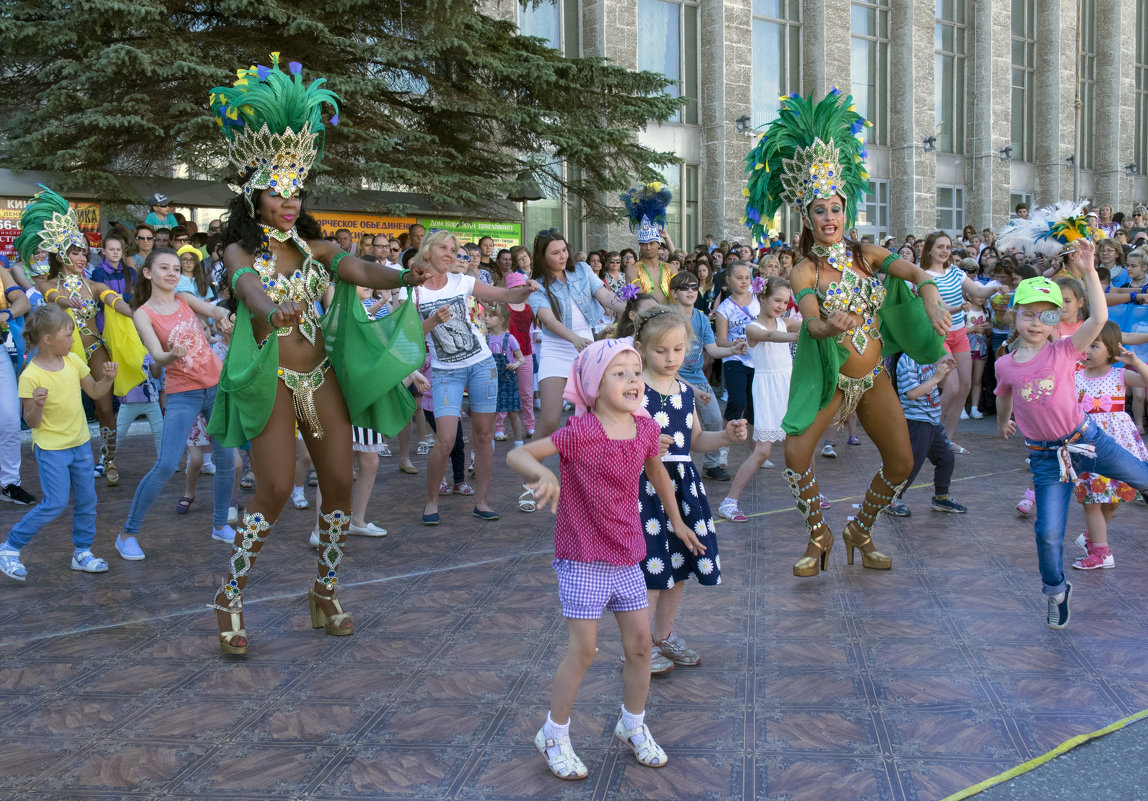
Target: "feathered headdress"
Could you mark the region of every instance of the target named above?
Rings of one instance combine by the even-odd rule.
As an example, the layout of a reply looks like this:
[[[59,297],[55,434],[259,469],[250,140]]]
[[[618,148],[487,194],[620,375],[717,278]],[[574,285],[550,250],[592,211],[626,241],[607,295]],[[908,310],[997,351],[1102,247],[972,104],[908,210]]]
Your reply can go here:
[[[998,250],[1016,248],[1030,255],[1049,257],[1059,256],[1067,250],[1071,251],[1071,244],[1080,239],[1095,239],[1103,237],[1103,233],[1091,228],[1084,213],[1089,201],[1085,200],[1078,203],[1073,201],[1064,201],[1032,211],[1028,219],[1014,219],[1001,231],[996,240]]]
[[[746,215],[742,222],[747,225],[758,242],[766,241],[768,223],[783,205],[794,205],[807,220],[806,207],[816,199],[839,196],[845,201],[846,229],[853,226],[859,204],[868,192],[868,175],[865,165],[864,129],[872,125],[857,112],[850,96],[845,96],[835,87],[820,101],[814,104],[812,92],[807,99],[794,94],[782,97],[778,116],[760,137],[746,158],[747,186],[743,193],[747,198]]]
[[[212,110],[229,144],[229,157],[244,181],[243,192],[252,211],[251,196],[255,190],[269,189],[286,198],[300,192],[308,172],[319,162],[322,152],[322,104],[327,103],[335,108],[330,123],[338,125],[338,96],[322,87],[326,79],[320,78],[304,85],[301,65],[297,62],[289,62],[290,75],[280,69],[278,51],[271,54],[272,67],[259,65],[237,71],[238,78],[232,87],[214,87],[209,96]]]
[[[630,229],[636,232],[639,244],[660,240],[661,230],[666,224],[666,210],[672,199],[672,193],[658,181],[639,188],[632,189],[620,196],[630,221]]]
[[[74,246],[84,249],[88,248],[88,240],[79,229],[77,217],[67,200],[40,183],[41,190],[23,209],[20,221],[20,232],[13,244],[23,264],[30,265],[37,249],[64,256],[70,247]]]

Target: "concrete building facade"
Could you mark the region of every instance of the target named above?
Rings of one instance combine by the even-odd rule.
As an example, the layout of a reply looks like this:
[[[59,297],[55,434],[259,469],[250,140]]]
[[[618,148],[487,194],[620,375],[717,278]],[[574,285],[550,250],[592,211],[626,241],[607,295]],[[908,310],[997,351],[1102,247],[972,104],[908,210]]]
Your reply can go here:
[[[753,140],[744,130],[764,124],[775,115],[780,93],[823,94],[835,85],[853,94],[859,110],[873,123],[868,144],[872,194],[859,219],[858,231],[880,237],[1003,225],[1019,201],[1040,205],[1075,196],[1128,211],[1148,195],[1148,0],[547,0],[525,10],[516,0],[487,0],[488,9],[571,55],[598,55],[631,69],[654,69],[673,79],[672,92],[687,99],[678,118],[640,133],[643,143],[679,154],[684,163],[667,169],[664,177],[676,195],[668,229],[678,245],[691,246],[708,233],[719,239],[744,238],[744,160]],[[574,202],[558,197],[529,205],[526,232],[558,224],[577,246],[618,248],[634,244],[626,226],[586,226]],[[781,231],[796,233],[797,220],[784,213],[776,222]]]

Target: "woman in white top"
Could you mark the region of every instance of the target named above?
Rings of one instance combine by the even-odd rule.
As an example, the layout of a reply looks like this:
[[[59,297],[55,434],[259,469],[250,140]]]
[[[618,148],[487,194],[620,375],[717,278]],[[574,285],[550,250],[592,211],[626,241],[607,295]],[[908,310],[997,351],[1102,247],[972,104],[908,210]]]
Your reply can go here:
[[[522,303],[537,286],[534,282],[512,289],[490,286],[465,273],[451,272],[459,249],[458,239],[449,231],[434,231],[422,240],[416,259],[429,269],[431,277],[413,293],[431,356],[433,405],[438,435],[428,456],[427,477],[427,499],[422,517],[424,525],[439,525],[439,487],[457,433],[463,394],[467,390],[476,461],[474,516],[484,520],[496,520],[500,517],[487,503],[493,464],[492,441],[498,389],[498,379],[494,360],[484,338],[470,318],[467,301],[472,294],[477,300]]]

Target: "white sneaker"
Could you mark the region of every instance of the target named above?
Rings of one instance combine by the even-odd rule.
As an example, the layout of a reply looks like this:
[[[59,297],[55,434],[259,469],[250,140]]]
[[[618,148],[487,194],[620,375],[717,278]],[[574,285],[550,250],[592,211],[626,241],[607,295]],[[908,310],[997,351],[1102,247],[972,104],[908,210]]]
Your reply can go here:
[[[212,538],[213,540],[230,544],[234,544],[235,536],[235,531],[229,523],[219,528],[212,527]]]
[[[760,466],[764,469],[774,469],[775,465],[771,460],[768,459]]]
[[[969,415],[972,419],[983,419],[984,415],[976,406],[972,406],[970,410]]]
[[[966,410],[962,409],[959,419],[962,420],[966,420],[970,419],[969,414]]]
[[[829,458],[837,458],[837,453],[835,450],[833,445],[829,443],[825,443],[823,447],[820,452],[822,457]]]
[[[319,535],[318,531],[313,530],[310,535],[309,543],[312,548],[319,549],[322,544]]]
[[[388,532],[384,528],[377,526],[371,522],[367,522],[364,526],[357,526],[352,523],[349,528],[348,533],[351,535],[380,538],[386,536]]]
[[[291,500],[295,509],[300,510],[308,509],[310,505],[303,491],[301,490],[296,490],[292,492]]]
[[[237,524],[238,522],[239,515],[237,506],[229,506],[228,511],[227,525],[233,526]]]
[[[216,471],[216,466],[213,462],[205,461],[201,468],[201,474],[208,475],[215,475]]]

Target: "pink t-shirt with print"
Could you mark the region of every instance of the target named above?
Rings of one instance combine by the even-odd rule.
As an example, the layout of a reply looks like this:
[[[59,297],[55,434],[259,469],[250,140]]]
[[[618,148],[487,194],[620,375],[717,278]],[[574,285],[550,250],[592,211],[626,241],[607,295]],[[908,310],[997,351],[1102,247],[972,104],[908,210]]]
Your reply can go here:
[[[1030,361],[1019,363],[1009,354],[998,360],[995,367],[997,382],[995,394],[999,396],[1011,392],[1014,400],[1013,416],[1019,429],[1027,439],[1047,441],[1065,438],[1083,422],[1085,416],[1078,403],[1075,385],[1075,374],[1077,362],[1084,358],[1084,352],[1077,349],[1069,337],[1046,346]]]
[[[609,438],[595,415],[588,414],[569,418],[566,425],[550,436],[560,455],[560,492],[555,533],[555,558],[587,562],[603,561],[614,565],[627,566],[639,563],[646,556],[646,545],[639,513],[639,480],[645,460],[658,457],[660,426],[648,417],[635,417],[637,433],[633,439],[617,440]]]

